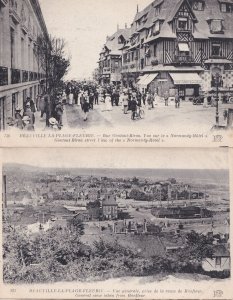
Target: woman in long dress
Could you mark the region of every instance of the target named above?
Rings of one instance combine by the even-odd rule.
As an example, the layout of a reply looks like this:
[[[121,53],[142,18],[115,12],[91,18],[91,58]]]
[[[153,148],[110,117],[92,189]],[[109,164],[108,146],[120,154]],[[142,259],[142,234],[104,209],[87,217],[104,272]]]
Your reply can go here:
[[[108,94],[106,94],[105,103],[105,108],[107,111],[111,111],[112,109],[111,96]]]
[[[69,97],[69,105],[73,105],[73,94],[74,93],[70,92]]]

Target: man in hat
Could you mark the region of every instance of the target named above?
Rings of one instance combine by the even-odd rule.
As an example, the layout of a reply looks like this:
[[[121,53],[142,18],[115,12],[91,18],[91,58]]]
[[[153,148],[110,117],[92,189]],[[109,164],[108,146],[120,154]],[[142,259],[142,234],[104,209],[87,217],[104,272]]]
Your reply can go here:
[[[88,114],[89,110],[89,102],[88,104],[86,97],[83,104],[84,119],[85,122],[87,119]]]

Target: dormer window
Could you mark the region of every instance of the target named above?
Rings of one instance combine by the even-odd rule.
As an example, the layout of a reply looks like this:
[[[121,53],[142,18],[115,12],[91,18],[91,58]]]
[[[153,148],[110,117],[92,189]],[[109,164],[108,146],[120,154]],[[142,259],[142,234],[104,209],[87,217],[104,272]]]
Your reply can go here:
[[[158,16],[160,13],[161,9],[161,5],[159,5],[155,7],[155,16]]]
[[[157,21],[156,21],[153,27],[153,35],[155,35],[159,33],[160,31],[160,24],[159,20]]]
[[[178,19],[178,23],[177,26],[178,24],[178,29],[181,30],[187,30],[188,28],[188,22],[187,18],[182,18],[184,17]]]
[[[194,1],[193,4],[193,10],[199,11],[203,11],[204,9],[204,2],[202,1]]]
[[[212,33],[222,33],[223,31],[222,20],[211,20],[210,27],[211,34]]]
[[[220,6],[221,12],[225,13],[229,13],[233,12],[233,4],[227,3],[220,3]]]

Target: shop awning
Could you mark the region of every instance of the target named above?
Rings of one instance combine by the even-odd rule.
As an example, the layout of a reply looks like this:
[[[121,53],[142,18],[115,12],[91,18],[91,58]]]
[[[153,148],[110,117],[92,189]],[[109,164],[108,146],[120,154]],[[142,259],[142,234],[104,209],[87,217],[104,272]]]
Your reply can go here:
[[[188,43],[183,43],[185,42],[181,43],[178,43],[179,51],[184,52],[189,52],[190,51]]]
[[[197,85],[201,85],[202,81],[201,77],[196,73],[169,73],[173,80],[175,85],[191,85],[195,84]]]
[[[139,81],[138,79],[137,83],[139,85],[143,84],[143,82],[148,76],[148,74],[144,74],[144,75],[138,77]]]
[[[158,75],[158,73],[153,73],[155,74],[151,74],[147,75],[146,79],[144,80],[143,81],[142,85],[146,86],[152,82]]]

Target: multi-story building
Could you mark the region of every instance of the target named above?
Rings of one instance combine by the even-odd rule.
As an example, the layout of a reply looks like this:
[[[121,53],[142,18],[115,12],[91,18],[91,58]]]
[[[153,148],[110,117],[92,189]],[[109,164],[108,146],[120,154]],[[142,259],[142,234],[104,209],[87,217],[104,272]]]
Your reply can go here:
[[[122,52],[121,48],[127,40],[129,36],[130,28],[120,29],[118,28],[116,32],[111,36],[107,38],[103,48],[100,54],[99,61],[99,84],[107,84],[111,83],[115,85],[119,84],[121,81],[122,58]]]
[[[145,90],[157,91],[158,95],[162,97],[167,90],[172,97],[177,90],[182,100],[188,100],[202,92],[210,92],[218,84],[220,92],[229,92],[233,87],[233,0],[155,0],[143,10],[137,12],[135,17],[131,25],[129,38],[124,43],[122,47],[122,82],[125,86],[138,87]]]
[[[0,0],[0,130],[4,130],[7,126],[7,119],[14,116],[16,106],[23,108],[25,102],[28,96],[34,100],[44,87],[45,69],[44,71],[41,57],[38,53],[37,46],[38,37],[43,37],[46,41],[50,40],[48,34],[41,10],[38,0]]]

